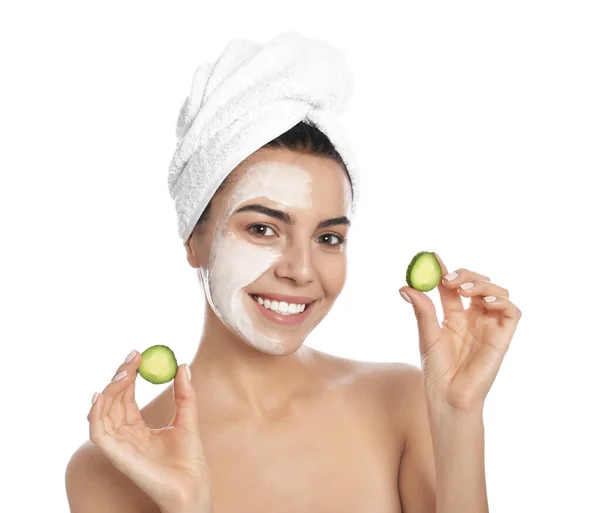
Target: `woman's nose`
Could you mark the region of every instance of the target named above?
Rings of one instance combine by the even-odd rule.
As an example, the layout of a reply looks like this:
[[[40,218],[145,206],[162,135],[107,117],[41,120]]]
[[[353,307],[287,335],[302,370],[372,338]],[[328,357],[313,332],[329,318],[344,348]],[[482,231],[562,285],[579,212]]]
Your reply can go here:
[[[275,273],[277,277],[290,279],[300,285],[308,284],[314,281],[316,275],[311,250],[311,244],[309,240],[303,242],[290,244],[285,250],[275,268]]]

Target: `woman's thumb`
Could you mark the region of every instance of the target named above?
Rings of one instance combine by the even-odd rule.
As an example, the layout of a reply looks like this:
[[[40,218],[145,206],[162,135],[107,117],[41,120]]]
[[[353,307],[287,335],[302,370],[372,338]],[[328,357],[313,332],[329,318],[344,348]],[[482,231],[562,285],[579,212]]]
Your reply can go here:
[[[409,287],[405,287],[400,290],[401,295],[409,297],[410,303],[412,303],[417,322],[419,335],[421,354],[423,355],[428,348],[438,338],[441,329],[437,317],[434,304],[429,297],[425,294]]]
[[[172,425],[178,427],[183,427],[194,432],[198,432],[198,418],[196,394],[191,382],[191,373],[187,364],[183,364],[178,367],[174,382],[174,398],[176,406],[176,412],[173,420]]]

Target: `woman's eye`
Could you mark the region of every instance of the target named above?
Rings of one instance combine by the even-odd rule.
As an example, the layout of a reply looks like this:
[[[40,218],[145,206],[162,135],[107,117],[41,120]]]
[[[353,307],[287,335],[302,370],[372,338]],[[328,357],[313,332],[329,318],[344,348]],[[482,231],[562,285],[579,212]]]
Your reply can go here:
[[[323,244],[331,246],[337,246],[342,244],[346,241],[345,240],[344,238],[338,235],[332,234],[325,234],[319,237]]]
[[[271,228],[265,225],[260,224],[256,224],[249,227],[249,230],[254,234],[260,237],[267,235],[275,234],[274,230]],[[270,230],[271,234],[267,232]]]

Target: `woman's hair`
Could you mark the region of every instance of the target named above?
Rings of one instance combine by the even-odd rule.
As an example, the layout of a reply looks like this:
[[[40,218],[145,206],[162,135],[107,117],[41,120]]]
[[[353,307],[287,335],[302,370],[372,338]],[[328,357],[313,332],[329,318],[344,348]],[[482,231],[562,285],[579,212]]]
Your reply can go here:
[[[349,177],[349,173],[343,160],[327,136],[308,120],[300,122],[289,130],[261,147],[263,148],[280,148],[313,155],[325,158],[330,158],[338,162]],[[195,230],[209,219],[212,199],[206,207],[194,228]],[[216,196],[226,185],[230,174],[221,184],[215,193]]]

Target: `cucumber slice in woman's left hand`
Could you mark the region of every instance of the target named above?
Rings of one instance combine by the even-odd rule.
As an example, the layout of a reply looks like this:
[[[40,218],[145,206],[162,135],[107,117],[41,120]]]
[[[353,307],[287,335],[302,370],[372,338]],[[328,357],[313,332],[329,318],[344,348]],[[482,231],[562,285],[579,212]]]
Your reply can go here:
[[[141,377],[153,384],[163,384],[173,380],[176,375],[178,366],[174,353],[167,345],[155,345],[148,348],[141,353],[142,360],[138,370]]]
[[[432,290],[440,283],[443,272],[438,260],[433,252],[422,251],[416,254],[411,261],[407,269],[406,276],[407,284],[412,288],[424,292]]]

